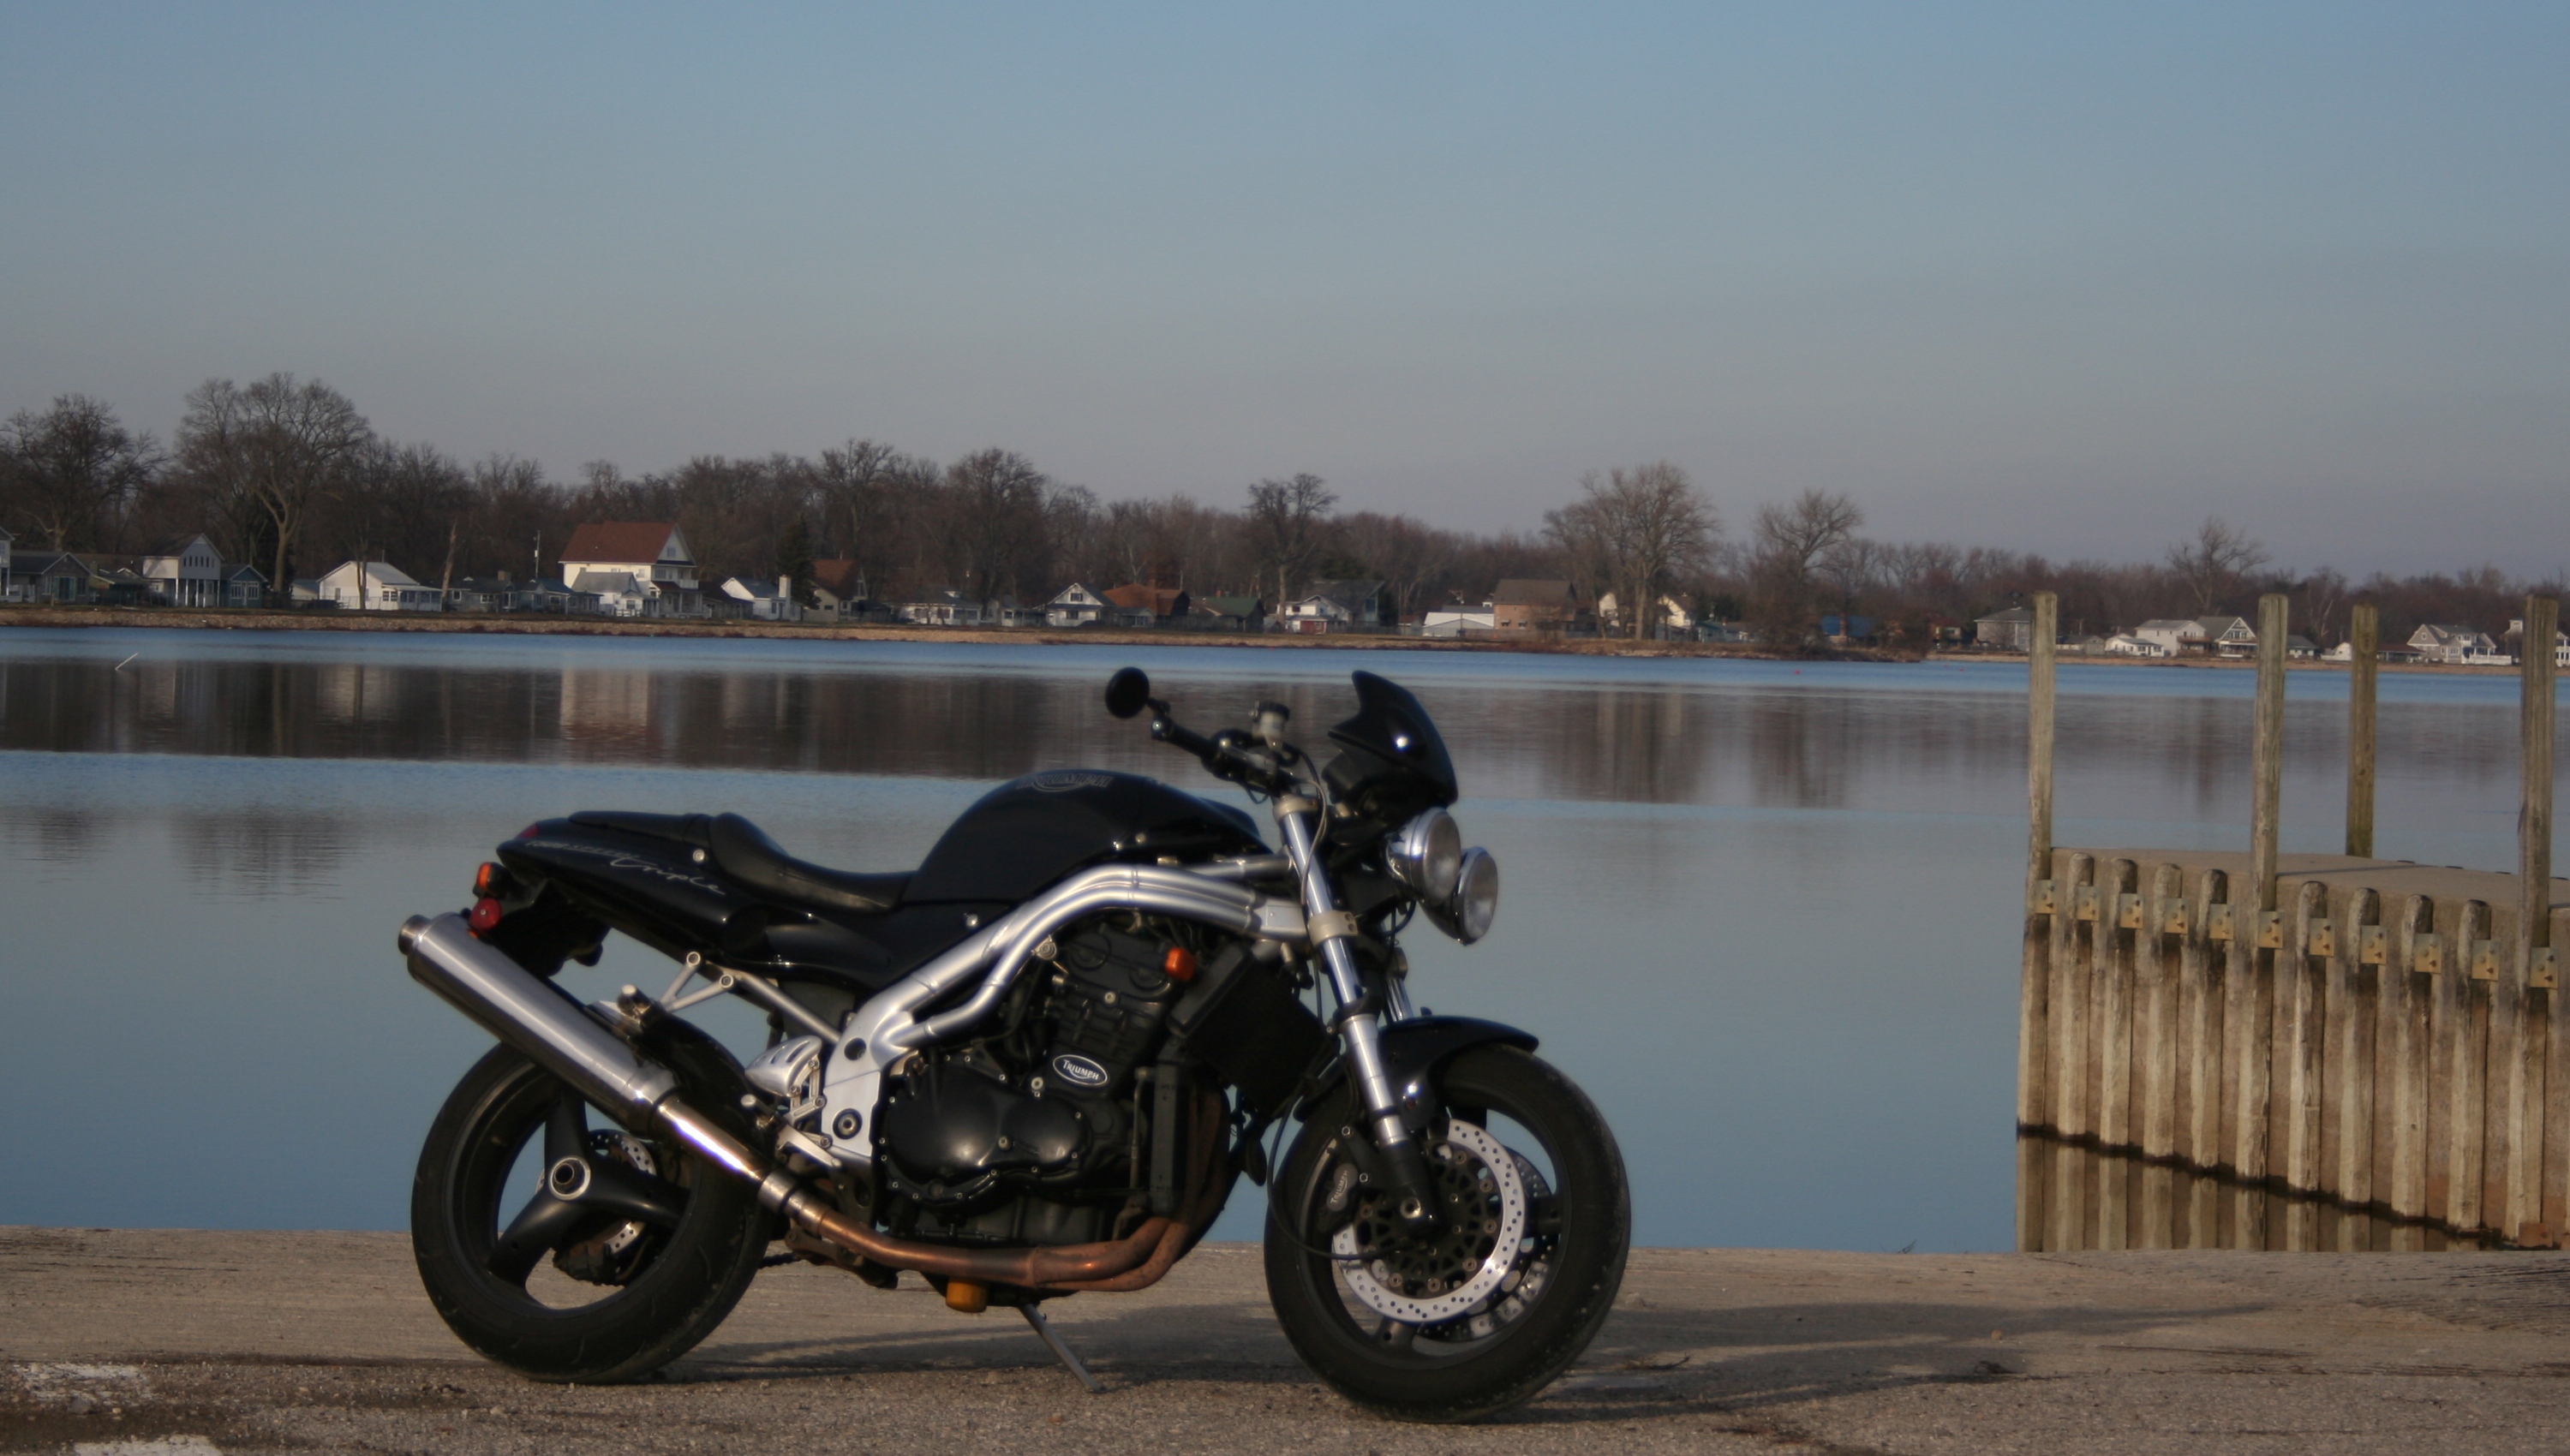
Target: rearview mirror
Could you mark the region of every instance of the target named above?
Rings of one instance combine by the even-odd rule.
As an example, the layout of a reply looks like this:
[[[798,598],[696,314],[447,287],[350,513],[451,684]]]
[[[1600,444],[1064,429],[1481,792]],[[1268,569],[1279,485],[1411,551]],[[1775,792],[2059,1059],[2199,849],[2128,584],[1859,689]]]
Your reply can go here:
[[[1129,666],[1118,670],[1110,678],[1105,690],[1104,700],[1107,711],[1117,719],[1129,719],[1140,713],[1149,702],[1150,684],[1146,674],[1138,668]]]

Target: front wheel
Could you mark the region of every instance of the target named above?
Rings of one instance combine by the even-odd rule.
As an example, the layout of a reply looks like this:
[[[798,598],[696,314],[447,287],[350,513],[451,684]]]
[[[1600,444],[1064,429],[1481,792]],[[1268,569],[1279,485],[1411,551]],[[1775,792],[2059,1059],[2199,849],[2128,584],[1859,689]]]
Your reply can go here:
[[[1314,1108],[1279,1173],[1264,1250],[1270,1297],[1288,1339],[1314,1373],[1357,1404],[1400,1419],[1463,1422],[1495,1414],[1534,1396],[1575,1359],[1602,1325],[1620,1283],[1629,1242],[1629,1194],[1614,1137],[1589,1099],[1555,1068],[1518,1049],[1484,1046],[1458,1053],[1437,1080],[1442,1103],[1423,1141],[1446,1217],[1439,1233],[1420,1240],[1406,1235],[1347,1148],[1362,1132],[1346,1087]]]
[[[485,1056],[456,1088],[430,1131],[415,1178],[411,1218],[416,1264],[431,1301],[457,1335],[483,1355],[535,1379],[588,1383],[631,1381],[684,1353],[718,1325],[754,1277],[769,1239],[770,1220],[750,1189],[668,1138],[639,1138],[598,1119],[574,1092],[520,1053],[502,1046]],[[674,1070],[700,1110],[746,1140],[737,1115],[739,1069],[719,1046],[675,1022],[656,1030],[650,1051]]]

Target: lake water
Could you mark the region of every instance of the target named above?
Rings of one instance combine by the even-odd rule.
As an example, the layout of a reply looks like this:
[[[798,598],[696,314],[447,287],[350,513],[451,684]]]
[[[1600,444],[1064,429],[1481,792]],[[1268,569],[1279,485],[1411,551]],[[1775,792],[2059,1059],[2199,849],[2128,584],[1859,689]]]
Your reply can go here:
[[[799,854],[861,870],[905,869],[991,783],[1037,769],[1080,764],[1159,774],[1200,792],[1230,792],[1097,707],[1105,675],[1138,660],[1193,725],[1237,722],[1260,695],[1285,699],[1308,738],[1350,709],[1353,667],[1412,686],[1448,733],[1466,791],[1457,817],[1505,869],[1498,929],[1469,949],[1424,929],[1409,937],[1419,1001],[1526,1026],[1606,1110],[1633,1173],[1637,1238],[1647,1244],[1950,1250],[2008,1248],[2024,780],[2021,664],[1835,665],[1467,653],[0,628],[0,964],[10,1003],[0,1019],[0,1224],[397,1229],[425,1124],[486,1038],[408,979],[391,944],[403,916],[462,906],[472,868],[527,821],[584,808],[745,813]],[[2071,665],[2061,671],[2059,837],[2066,844],[2210,849],[2246,843],[2249,673]],[[2396,673],[2383,678],[2377,848],[2385,856],[2488,869],[2514,868],[2515,681]],[[2335,851],[2341,834],[2344,677],[2306,672],[2291,679],[2285,848]],[[568,982],[585,996],[667,979],[667,963],[628,941]],[[1255,1200],[1240,1200],[1217,1234],[1256,1237]],[[743,1045],[757,1025],[734,1011],[715,1028]]]

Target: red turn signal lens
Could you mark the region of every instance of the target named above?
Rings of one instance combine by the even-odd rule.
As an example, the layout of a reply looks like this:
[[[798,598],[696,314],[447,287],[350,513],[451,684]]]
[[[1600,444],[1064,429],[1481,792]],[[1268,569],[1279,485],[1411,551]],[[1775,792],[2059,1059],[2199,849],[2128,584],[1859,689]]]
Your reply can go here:
[[[527,826],[514,837],[519,840],[523,840],[535,837],[540,831],[542,827],[541,822]]]
[[[501,867],[495,863],[485,862],[476,870],[472,888],[476,896],[486,898],[494,896],[502,871]]]
[[[495,899],[485,897],[476,902],[468,915],[469,925],[477,933],[488,931],[501,922],[505,911],[500,902]]]
[[[1183,946],[1172,946],[1167,951],[1163,960],[1162,970],[1171,980],[1182,983],[1192,982],[1197,970],[1197,961],[1193,953]]]

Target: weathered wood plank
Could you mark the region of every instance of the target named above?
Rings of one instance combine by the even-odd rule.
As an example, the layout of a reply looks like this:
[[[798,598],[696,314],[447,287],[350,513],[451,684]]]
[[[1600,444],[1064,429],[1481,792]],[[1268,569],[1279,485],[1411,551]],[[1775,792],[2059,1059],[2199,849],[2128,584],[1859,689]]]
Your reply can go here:
[[[2489,911],[2485,903],[2466,902],[2458,914],[2447,971],[2457,1004],[2446,1028],[2451,1047],[2446,1083],[2449,1119],[2449,1183],[2444,1217],[2459,1230],[2470,1231],[2483,1227],[2487,1107],[2487,1049],[2490,1014],[2489,982],[2474,979],[2472,947],[2489,936]]]
[[[2116,858],[2099,879],[2095,954],[2098,1001],[2097,1077],[2098,1081],[2097,1134],[2104,1148],[2129,1152],[2137,1140],[2132,1105],[2137,928],[2127,924],[2123,909],[2138,890],[2138,866],[2131,858]],[[2098,1248],[2116,1251],[2130,1247],[2130,1161],[2112,1157],[2101,1164],[2098,1198],[2099,1223]]]
[[[2182,946],[2188,1075],[2188,1160],[2200,1169],[2215,1170],[2230,1164],[2223,1142],[2225,984],[2219,947],[2208,939],[2204,927],[2210,906],[2229,903],[2228,875],[2220,870],[2206,870],[2200,877]],[[2213,1178],[2198,1178],[2188,1185],[2189,1248],[2220,1247],[2220,1186]]]
[[[2283,1099],[2284,1176],[2288,1187],[2298,1190],[2321,1189],[2326,1031],[2326,969],[2314,942],[2314,921],[2327,921],[2327,889],[2316,882],[2305,882],[2299,887],[2285,950],[2278,958],[2279,1025],[2276,1040],[2285,1057]],[[2287,1206],[2287,1248],[2298,1251],[2320,1249],[2318,1207],[2296,1200]]]
[[[2052,1103],[2055,1130],[2066,1139],[2094,1132],[2088,1122],[2090,966],[2093,949],[2092,923],[2078,918],[2079,891],[2093,888],[2095,861],[2091,855],[2076,853],[2055,863],[2061,908],[2054,920],[2050,1014],[2053,1052]],[[2055,1158],[2046,1199],[2046,1247],[2060,1251],[2088,1247],[2088,1202],[2076,1159]]]
[[[2022,950],[2017,1120],[2020,1130],[2054,1125],[2050,1015],[2057,909],[2053,892],[2052,804],[2055,713],[2054,643],[2057,636],[2057,596],[2039,591],[2034,598],[2035,624],[2029,659],[2028,736],[2029,821],[2027,881]],[[2019,1250],[2041,1249],[2047,1179],[2041,1166],[2043,1149],[2020,1140],[2015,1220]]]
[[[2387,1202],[2395,1218],[2423,1219],[2428,1213],[2428,1084],[2433,1043],[2430,1019],[2435,979],[2414,969],[2422,937],[2432,935],[2434,903],[2427,896],[2413,894],[2404,898],[2386,940],[2381,982],[2385,990],[2385,1023],[2389,1029],[2390,1099]],[[2413,1226],[2393,1230],[2391,1248],[2411,1252],[2423,1248],[2423,1231]]]
[[[2348,787],[2345,842],[2347,855],[2369,859],[2373,856],[2376,725],[2376,678],[2378,662],[2378,609],[2373,602],[2358,602],[2352,608],[2349,641],[2351,660]]]
[[[2169,930],[2172,906],[2183,915],[2183,876],[2177,865],[2163,863],[2153,868],[2135,940],[2138,1016],[2135,1051],[2140,1148],[2152,1160],[2171,1159],[2178,1152],[2179,1032],[2182,992],[2183,935]],[[2152,1161],[2142,1169],[2133,1248],[2171,1249],[2175,1237],[2174,1170],[2164,1161]]]

